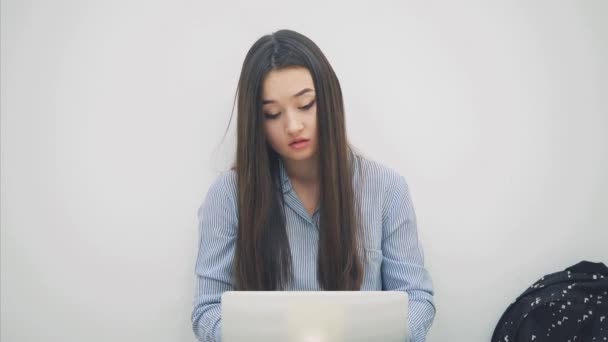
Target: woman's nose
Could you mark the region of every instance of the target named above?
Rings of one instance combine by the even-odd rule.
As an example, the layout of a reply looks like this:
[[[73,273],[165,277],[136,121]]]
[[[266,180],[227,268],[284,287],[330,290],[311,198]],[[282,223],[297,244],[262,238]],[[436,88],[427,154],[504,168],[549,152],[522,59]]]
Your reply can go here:
[[[297,116],[293,114],[288,116],[287,129],[287,130],[289,134],[293,134],[298,132],[302,130],[303,126],[303,123],[296,117]]]

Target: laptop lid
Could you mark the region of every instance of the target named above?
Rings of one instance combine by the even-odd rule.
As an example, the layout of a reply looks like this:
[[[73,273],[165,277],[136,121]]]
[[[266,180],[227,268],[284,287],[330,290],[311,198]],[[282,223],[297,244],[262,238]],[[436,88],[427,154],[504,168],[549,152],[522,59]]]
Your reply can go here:
[[[407,341],[408,333],[408,323],[407,316],[408,300],[407,293],[402,291],[231,291],[223,292],[221,301],[222,311],[221,325],[223,342],[259,341],[272,342],[276,341],[313,342],[356,341]]]

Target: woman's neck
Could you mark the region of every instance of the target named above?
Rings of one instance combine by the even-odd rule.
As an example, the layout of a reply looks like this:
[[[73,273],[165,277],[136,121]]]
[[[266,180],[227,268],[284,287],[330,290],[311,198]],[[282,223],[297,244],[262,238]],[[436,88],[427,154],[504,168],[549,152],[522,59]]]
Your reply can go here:
[[[284,160],[286,171],[291,181],[294,182],[305,185],[311,185],[318,184],[319,180],[318,169],[318,158],[315,154],[315,157],[305,160],[297,161],[299,160]]]

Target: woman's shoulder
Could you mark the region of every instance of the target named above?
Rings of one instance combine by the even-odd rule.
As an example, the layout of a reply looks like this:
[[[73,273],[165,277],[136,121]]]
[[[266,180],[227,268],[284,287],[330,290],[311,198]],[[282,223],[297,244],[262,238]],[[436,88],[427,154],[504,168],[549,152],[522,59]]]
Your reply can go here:
[[[361,177],[354,177],[363,181],[354,183],[367,200],[368,208],[381,208],[383,215],[387,214],[390,207],[394,205],[403,206],[411,206],[411,198],[408,184],[404,176],[396,169],[382,162],[365,157],[360,158]]]
[[[199,219],[206,217],[213,217],[220,212],[223,216],[224,214],[238,215],[237,201],[236,172],[233,170],[225,170],[216,175],[208,188],[198,209],[198,215]]]
[[[212,198],[217,200],[220,199],[229,199],[233,202],[236,198],[237,194],[237,177],[235,169],[227,169],[229,170],[220,171],[215,177],[211,183],[205,196],[210,199]]]
[[[384,163],[366,156],[361,155],[357,155],[358,164],[361,174],[366,181],[370,182],[372,186],[381,186],[384,190],[393,187],[402,182],[405,183],[405,177],[398,171],[394,168]]]
[[[219,186],[230,187],[234,187],[236,184],[237,178],[237,174],[235,169],[231,168],[230,169],[224,170],[219,172],[219,173],[216,177],[213,183],[214,185],[216,184]]]

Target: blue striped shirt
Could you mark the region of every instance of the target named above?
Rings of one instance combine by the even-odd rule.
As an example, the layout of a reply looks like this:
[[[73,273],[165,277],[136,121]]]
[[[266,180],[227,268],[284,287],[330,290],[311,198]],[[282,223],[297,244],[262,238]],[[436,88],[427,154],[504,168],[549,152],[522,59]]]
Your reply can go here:
[[[354,163],[353,181],[355,193],[361,204],[361,237],[362,251],[367,257],[364,266],[364,276],[361,290],[405,290],[409,296],[409,319],[410,342],[423,342],[435,316],[434,293],[432,280],[424,265],[423,251],[418,238],[416,218],[408,186],[403,176],[378,162],[356,155],[359,163]],[[197,213],[199,225],[199,247],[195,265],[196,283],[191,318],[194,335],[201,341],[221,341],[221,308],[220,301],[222,293],[233,289],[232,271],[238,219],[236,173],[233,169],[221,173],[211,185]],[[319,218],[319,209],[310,215],[293,189],[284,166],[280,161],[280,173],[284,191],[286,227],[291,251],[293,267],[293,280],[287,290],[302,291],[321,290],[317,280],[317,253]]]

